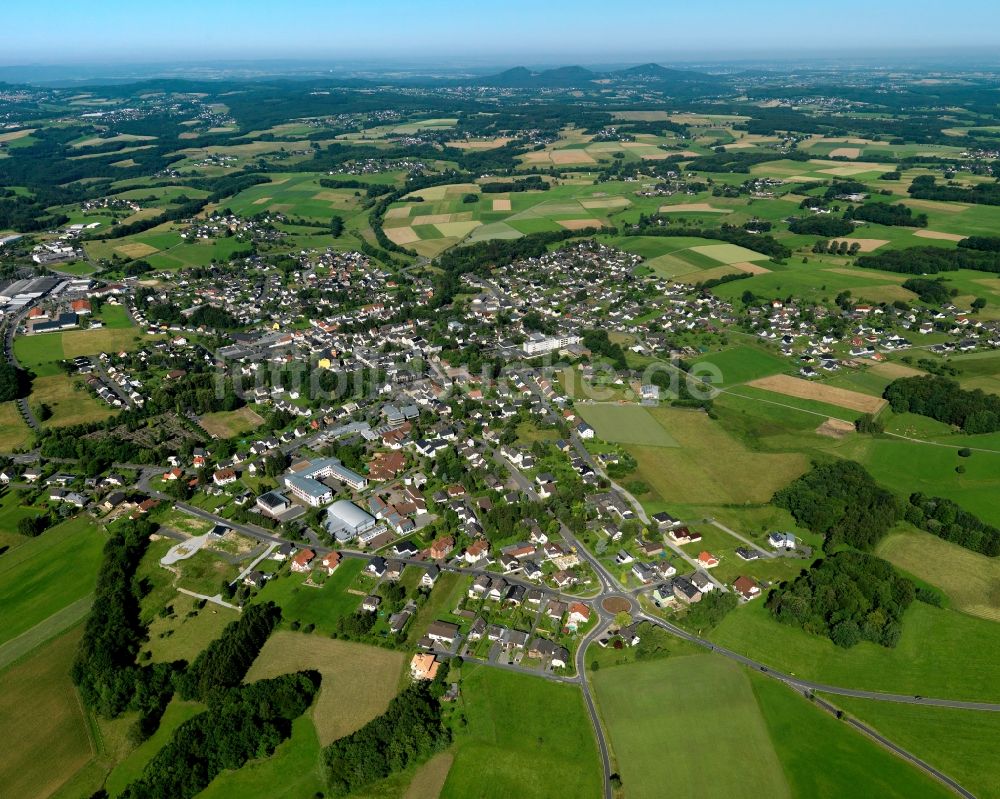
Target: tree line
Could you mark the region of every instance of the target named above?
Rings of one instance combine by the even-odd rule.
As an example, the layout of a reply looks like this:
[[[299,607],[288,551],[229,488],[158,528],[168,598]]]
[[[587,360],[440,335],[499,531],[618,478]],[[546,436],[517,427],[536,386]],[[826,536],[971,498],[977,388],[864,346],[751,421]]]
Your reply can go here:
[[[974,204],[993,205],[1000,205],[1000,183],[980,183],[968,188],[958,186],[937,184],[935,177],[930,175],[922,175],[915,178],[908,190],[909,194],[914,198],[952,202],[962,202]]]
[[[986,523],[951,500],[939,497],[929,497],[919,492],[911,495],[905,513],[906,520],[916,526],[941,538],[970,550],[991,557],[1000,556],[1000,529]]]
[[[124,521],[106,543],[91,608],[71,671],[71,676],[83,702],[89,709],[106,718],[115,718],[127,710],[139,710],[138,737],[143,739],[155,729],[173,691],[172,679],[179,664],[136,665],[136,656],[148,633],[140,617],[141,588],[136,577],[138,565],[147,547],[150,535],[158,526],[147,519]]]
[[[1000,252],[963,246],[964,239],[956,249],[947,249],[942,247],[924,246],[866,254],[859,257],[855,263],[861,267],[906,274],[923,275],[962,269],[994,273],[1000,272]]]
[[[962,389],[958,382],[943,376],[925,375],[897,379],[886,388],[883,395],[895,413],[917,413],[960,428],[968,434],[988,433],[1000,430],[1000,397],[977,390]]]

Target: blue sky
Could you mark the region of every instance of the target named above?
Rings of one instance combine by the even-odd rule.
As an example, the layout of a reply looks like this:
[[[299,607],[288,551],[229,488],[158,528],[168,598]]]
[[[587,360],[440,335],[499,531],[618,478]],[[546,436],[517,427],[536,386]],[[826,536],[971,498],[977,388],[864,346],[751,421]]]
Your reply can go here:
[[[901,49],[1000,46],[1000,4],[995,0],[839,0],[830,4],[804,0],[699,0],[620,3],[613,0],[466,0],[460,3],[449,0],[198,0],[129,0],[7,0],[0,22],[0,64],[54,64],[78,61],[143,61],[281,58],[363,59],[410,58],[424,61],[487,60],[497,64],[660,60],[791,53],[845,49],[876,54]]]

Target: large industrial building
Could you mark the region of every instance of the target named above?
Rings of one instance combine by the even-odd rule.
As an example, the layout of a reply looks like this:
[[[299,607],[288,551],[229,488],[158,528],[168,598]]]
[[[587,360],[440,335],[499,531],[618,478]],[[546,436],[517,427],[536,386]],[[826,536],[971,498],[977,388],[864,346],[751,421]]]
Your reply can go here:
[[[334,536],[341,543],[349,541],[374,528],[378,522],[375,518],[348,500],[337,500],[327,510],[327,528],[330,534]]]

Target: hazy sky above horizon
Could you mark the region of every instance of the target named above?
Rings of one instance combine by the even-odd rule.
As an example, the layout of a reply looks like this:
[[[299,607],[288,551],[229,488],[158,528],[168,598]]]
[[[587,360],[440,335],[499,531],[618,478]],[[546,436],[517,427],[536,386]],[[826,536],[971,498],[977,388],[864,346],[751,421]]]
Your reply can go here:
[[[841,0],[834,4],[805,3],[800,0],[717,0],[711,3],[669,1],[624,6],[604,0],[505,0],[499,3],[455,2],[451,0],[270,0],[174,0],[168,3],[122,1],[38,0],[6,3],[0,29],[0,65],[89,62],[284,58],[349,59],[492,60],[498,63],[623,60],[701,56],[708,58],[782,52],[783,47],[798,54],[811,50],[879,53],[886,50],[1000,46],[1000,4],[994,0],[956,0],[946,3],[923,0]]]

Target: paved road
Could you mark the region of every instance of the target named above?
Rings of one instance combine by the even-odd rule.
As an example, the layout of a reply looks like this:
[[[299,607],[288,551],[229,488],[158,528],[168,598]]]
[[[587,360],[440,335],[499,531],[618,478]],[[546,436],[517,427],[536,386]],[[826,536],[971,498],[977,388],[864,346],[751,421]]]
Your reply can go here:
[[[586,651],[590,643],[597,639],[607,628],[608,623],[604,609],[597,602],[596,607],[601,616],[598,623],[581,641],[576,651],[575,662],[581,688],[591,721],[602,760],[604,788],[603,793],[605,799],[612,799],[613,791],[610,778],[612,773],[610,752],[606,736],[586,674]]]

